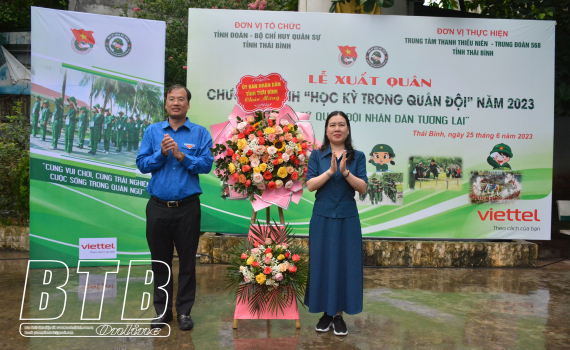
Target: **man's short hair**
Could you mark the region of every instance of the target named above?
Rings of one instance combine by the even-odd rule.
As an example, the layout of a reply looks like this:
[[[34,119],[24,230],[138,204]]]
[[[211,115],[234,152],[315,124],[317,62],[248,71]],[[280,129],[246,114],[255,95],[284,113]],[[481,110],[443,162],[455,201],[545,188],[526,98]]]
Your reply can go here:
[[[168,96],[169,93],[174,90],[179,89],[183,89],[186,91],[187,95],[187,98],[189,102],[191,99],[191,92],[184,86],[180,84],[175,84],[171,86],[170,86],[167,91],[166,95]]]

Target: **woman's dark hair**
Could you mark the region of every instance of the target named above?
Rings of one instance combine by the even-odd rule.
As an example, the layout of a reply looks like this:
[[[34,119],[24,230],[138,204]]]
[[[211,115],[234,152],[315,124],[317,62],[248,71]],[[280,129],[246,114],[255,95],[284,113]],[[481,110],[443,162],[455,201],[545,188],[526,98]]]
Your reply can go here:
[[[320,149],[321,151],[325,151],[330,145],[330,141],[327,135],[327,129],[330,119],[334,116],[339,115],[343,117],[346,121],[349,132],[347,137],[345,141],[345,147],[347,151],[347,164],[350,164],[354,158],[355,151],[352,145],[351,131],[349,119],[345,113],[341,111],[332,111],[327,117],[325,124],[325,130],[324,137],[322,145]]]

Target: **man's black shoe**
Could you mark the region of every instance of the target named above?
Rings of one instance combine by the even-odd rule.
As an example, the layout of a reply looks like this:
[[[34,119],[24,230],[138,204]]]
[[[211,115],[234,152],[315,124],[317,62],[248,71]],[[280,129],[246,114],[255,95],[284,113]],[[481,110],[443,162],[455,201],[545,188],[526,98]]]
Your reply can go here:
[[[346,324],[343,319],[342,315],[336,315],[333,320],[333,324],[334,334],[337,335],[341,335],[343,336],[348,334],[348,332]]]
[[[331,324],[332,326],[333,320],[333,316],[328,315],[325,311],[325,313],[320,319],[316,327],[316,331],[322,332],[326,332],[329,331]]]
[[[193,329],[194,323],[190,315],[179,315],[177,316],[179,324],[179,328],[184,331],[188,331]]]
[[[173,319],[173,314],[168,312],[161,317],[157,317],[160,315],[158,315],[151,321],[150,326],[152,328],[163,328],[165,325],[165,323],[170,323]]]

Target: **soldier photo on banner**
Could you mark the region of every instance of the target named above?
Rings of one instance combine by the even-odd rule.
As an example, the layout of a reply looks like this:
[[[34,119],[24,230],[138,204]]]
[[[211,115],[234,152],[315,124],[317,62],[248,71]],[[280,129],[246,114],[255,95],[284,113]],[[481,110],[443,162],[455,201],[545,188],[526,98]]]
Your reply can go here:
[[[463,163],[461,158],[457,157],[420,156],[419,156],[410,156],[408,162],[408,190],[428,189],[435,190],[459,190],[461,187],[462,171]]]
[[[356,194],[355,198],[359,207],[369,205],[369,206],[384,205],[403,205],[403,187],[404,175],[403,173],[383,172],[375,172],[370,175],[366,192],[362,194]]]
[[[139,82],[109,75],[104,76],[83,71],[77,67],[67,66],[39,58],[36,71],[48,70],[61,72],[61,79],[58,85],[39,82],[34,88],[34,94],[31,111],[31,148],[95,159],[128,166],[135,166],[135,160],[142,137],[149,125],[164,120],[163,105],[163,85]],[[114,47],[118,49],[120,38],[116,38]]]

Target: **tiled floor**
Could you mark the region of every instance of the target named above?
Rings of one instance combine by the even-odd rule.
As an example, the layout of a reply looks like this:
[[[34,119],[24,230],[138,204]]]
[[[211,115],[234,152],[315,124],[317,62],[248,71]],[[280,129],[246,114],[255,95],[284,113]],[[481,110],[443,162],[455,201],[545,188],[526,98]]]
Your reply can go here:
[[[197,300],[192,313],[196,328],[190,332],[179,331],[176,321],[171,323],[171,335],[164,338],[25,338],[19,332],[21,311],[24,318],[38,317],[44,270],[38,269],[30,271],[23,309],[22,300],[28,262],[26,253],[0,251],[0,349],[259,349],[406,349],[570,349],[570,260],[535,269],[431,269],[365,268],[364,312],[358,315],[345,315],[350,334],[345,337],[337,337],[333,333],[319,334],[313,329],[320,315],[310,313],[300,307],[301,329],[295,330],[294,321],[279,320],[268,323],[264,320],[241,321],[237,332],[232,329],[234,301],[225,289],[225,265],[198,265]],[[144,284],[146,266],[133,267],[126,300],[124,299],[128,267],[123,265],[117,274],[109,274],[101,321],[120,322],[124,303],[126,318],[154,317],[152,307],[145,312],[139,311],[143,292],[152,290]],[[80,323],[86,274],[78,274],[76,268],[70,268],[68,281],[63,288],[67,294],[52,292],[45,313],[54,318],[60,313],[65,299],[65,313],[57,322]],[[84,270],[90,272],[89,286],[83,317],[98,317],[104,274],[114,269],[107,267],[92,267]],[[65,283],[66,269],[53,269],[53,282]],[[176,261],[173,276],[177,275]],[[139,321],[144,328],[147,321]]]

